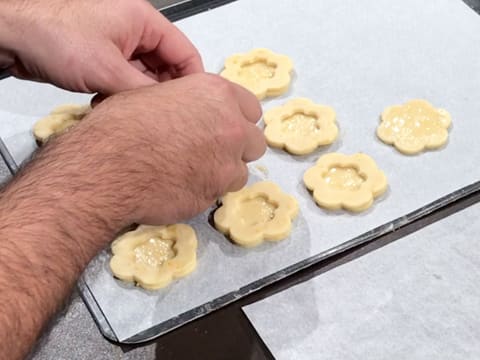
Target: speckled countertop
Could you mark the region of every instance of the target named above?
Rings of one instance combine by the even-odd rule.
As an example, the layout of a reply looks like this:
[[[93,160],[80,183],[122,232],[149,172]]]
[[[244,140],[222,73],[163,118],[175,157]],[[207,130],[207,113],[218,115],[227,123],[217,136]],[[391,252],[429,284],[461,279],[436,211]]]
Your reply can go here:
[[[120,359],[155,359],[155,343],[145,346],[127,350],[104,339],[93,320],[85,305],[75,290],[71,298],[67,307],[54,319],[33,351],[31,359],[40,360],[66,360],[83,359],[81,360]]]

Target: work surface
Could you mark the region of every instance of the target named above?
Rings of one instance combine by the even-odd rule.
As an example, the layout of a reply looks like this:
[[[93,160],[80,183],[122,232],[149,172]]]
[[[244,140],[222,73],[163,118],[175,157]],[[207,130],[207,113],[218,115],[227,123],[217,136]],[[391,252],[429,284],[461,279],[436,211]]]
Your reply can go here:
[[[387,246],[278,294],[248,306],[244,310],[265,342],[278,360],[309,359],[311,354],[322,354],[321,359],[343,359],[347,360],[366,359],[419,359],[477,360],[480,356],[480,342],[477,337],[480,332],[480,244],[477,237],[480,230],[480,203],[470,207]]]
[[[53,329],[47,339],[46,345],[37,354],[37,358],[62,358],[61,352],[55,356],[46,353],[44,349],[49,349],[53,351],[54,349],[65,350],[65,344],[72,344],[74,338],[84,338],[87,333],[90,339],[98,339],[97,333],[91,328],[92,322],[89,323],[88,315],[83,310],[81,303],[75,300],[67,313]],[[170,347],[175,341],[171,338],[176,336],[180,342],[182,335],[188,334],[187,338],[189,343],[194,344],[196,339],[215,336],[219,334],[203,334],[203,329],[197,325],[203,321],[200,321],[189,326],[188,328],[193,330],[182,329],[160,339],[156,350],[167,359],[169,350],[173,351],[174,347]],[[89,358],[90,354],[95,358],[108,358],[103,356],[109,353],[112,358],[118,358],[122,353],[118,347],[113,347],[104,341],[95,352],[88,349],[93,350],[90,343],[86,342],[70,348],[68,356],[62,355],[66,358],[72,358],[71,352],[78,354],[83,354],[80,358]],[[155,345],[151,345],[128,353],[122,356],[126,358],[147,358],[155,355]],[[78,323],[78,320],[83,318],[86,322],[85,332],[82,331],[82,327],[75,328],[73,332],[65,331],[68,329],[72,329],[71,326]],[[207,344],[214,342],[223,343],[226,347],[231,342],[223,334],[223,338],[203,342]],[[261,345],[250,343],[250,348],[255,350],[259,354],[265,354],[262,349]],[[213,315],[221,322],[224,312]],[[185,350],[178,350],[176,354],[185,354]],[[241,327],[243,323],[240,316],[238,326]],[[202,322],[207,323],[211,321],[207,319]],[[82,349],[82,345],[89,348]],[[59,335],[66,337],[62,339]]]

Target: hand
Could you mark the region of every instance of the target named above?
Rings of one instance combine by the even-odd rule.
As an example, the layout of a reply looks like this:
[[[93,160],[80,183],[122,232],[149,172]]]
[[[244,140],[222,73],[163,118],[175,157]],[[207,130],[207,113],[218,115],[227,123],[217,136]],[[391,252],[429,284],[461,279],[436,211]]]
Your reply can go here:
[[[266,147],[263,133],[254,125],[261,118],[261,108],[256,97],[243,88],[215,75],[197,74],[158,85],[116,95],[107,99],[96,107],[91,116],[78,125],[82,139],[95,139],[96,145],[85,144],[81,157],[92,158],[97,157],[99,162],[110,161],[115,182],[125,181],[118,193],[126,190],[125,197],[134,196],[132,203],[138,211],[135,216],[127,221],[144,223],[163,224],[184,220],[204,210],[226,192],[240,189],[246,183],[248,172],[245,162],[259,158],[264,152]],[[98,173],[94,176],[99,179],[107,179],[107,174]],[[73,131],[71,135],[80,138],[80,134]],[[110,156],[105,149],[113,149]],[[134,212],[129,210],[127,215],[132,216]]]
[[[214,75],[196,74],[158,85],[121,93],[110,97],[100,104],[74,128],[62,135],[49,141],[7,187],[0,191],[0,262],[0,336],[5,346],[0,345],[0,358],[19,359],[24,357],[45,324],[57,309],[86,265],[97,252],[105,246],[122,227],[133,222],[160,224],[173,223],[184,220],[204,210],[223,194],[241,188],[247,180],[246,162],[260,157],[265,151],[265,139],[254,123],[261,117],[261,109],[256,97],[241,87]]]
[[[33,0],[23,1],[0,2],[0,24],[5,35],[0,35],[0,69],[7,66],[11,74],[20,78],[48,82],[69,90],[93,93],[97,92],[107,95],[203,71],[203,67],[199,53],[189,40],[172,24],[145,0]]]

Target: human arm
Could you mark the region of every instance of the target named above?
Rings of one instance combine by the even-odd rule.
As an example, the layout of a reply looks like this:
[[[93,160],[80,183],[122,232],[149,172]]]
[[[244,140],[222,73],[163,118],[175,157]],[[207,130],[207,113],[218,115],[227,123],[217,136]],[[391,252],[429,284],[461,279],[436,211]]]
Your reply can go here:
[[[193,75],[162,84],[112,96],[100,104],[78,125],[70,131],[49,141],[33,160],[2,192],[0,199],[0,314],[0,358],[19,359],[34,342],[45,323],[59,307],[88,261],[109,242],[117,231],[134,222],[156,224],[167,224],[186,219],[204,210],[225,192],[239,189],[246,182],[247,172],[245,162],[258,158],[266,150],[263,135],[254,124],[261,116],[261,110],[256,99],[244,89],[213,75]]]
[[[8,68],[13,75],[21,78],[49,82],[66,89],[81,92],[111,94],[203,71],[203,66],[199,53],[190,41],[171,23],[145,0],[0,0],[0,69]]]

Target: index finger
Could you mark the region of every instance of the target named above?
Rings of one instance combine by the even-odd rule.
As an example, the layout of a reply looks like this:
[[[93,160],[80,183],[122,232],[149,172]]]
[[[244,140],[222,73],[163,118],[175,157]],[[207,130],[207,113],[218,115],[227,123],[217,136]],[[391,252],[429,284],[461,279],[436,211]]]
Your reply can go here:
[[[181,77],[187,75],[204,71],[204,69],[200,54],[191,41],[173,24],[158,11],[153,8],[147,20],[147,28],[145,32],[147,36],[144,41],[154,46],[146,46],[150,49],[144,49],[151,53],[150,62],[154,57],[154,62],[157,62],[158,67],[168,65],[175,69],[176,76]]]

